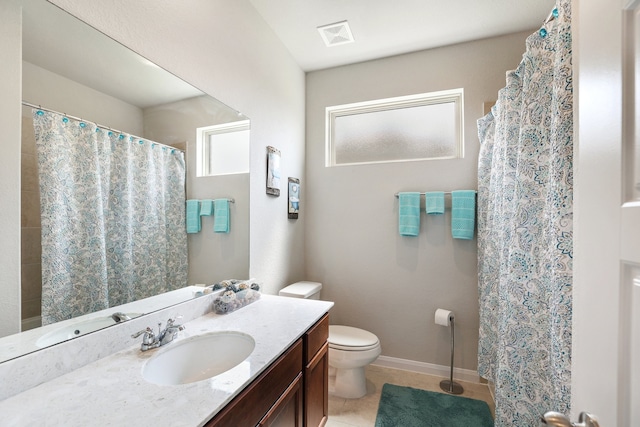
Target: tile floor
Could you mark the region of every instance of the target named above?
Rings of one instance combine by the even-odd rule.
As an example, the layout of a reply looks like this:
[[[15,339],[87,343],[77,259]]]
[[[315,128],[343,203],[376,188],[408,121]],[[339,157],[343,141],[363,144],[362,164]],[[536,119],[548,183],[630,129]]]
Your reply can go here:
[[[384,383],[389,383],[437,392],[441,392],[439,384],[444,378],[425,374],[389,368],[374,365],[370,365],[366,368],[367,386],[367,395],[360,399],[345,399],[329,396],[329,417],[326,427],[370,427],[374,425],[382,387]],[[462,396],[480,400],[486,401],[493,413],[495,409],[493,400],[486,385],[466,382],[455,380],[465,388]]]

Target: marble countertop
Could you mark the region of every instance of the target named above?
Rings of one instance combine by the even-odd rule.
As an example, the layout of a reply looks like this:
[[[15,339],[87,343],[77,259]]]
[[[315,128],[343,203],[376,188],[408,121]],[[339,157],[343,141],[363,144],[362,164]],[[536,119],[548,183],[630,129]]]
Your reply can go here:
[[[0,412],[3,426],[83,426],[129,425],[162,427],[167,426],[194,427],[203,425],[217,413],[331,308],[334,303],[264,295],[259,300],[232,313],[224,315],[210,313],[186,323],[186,329],[180,333],[174,343],[191,336],[214,331],[239,331],[251,335],[256,341],[255,349],[247,359],[235,368],[211,379],[183,385],[160,386],[149,383],[141,376],[144,362],[164,348],[141,352],[138,345],[116,353],[16,395],[0,402]],[[202,360],[206,361],[207,355],[202,354]]]

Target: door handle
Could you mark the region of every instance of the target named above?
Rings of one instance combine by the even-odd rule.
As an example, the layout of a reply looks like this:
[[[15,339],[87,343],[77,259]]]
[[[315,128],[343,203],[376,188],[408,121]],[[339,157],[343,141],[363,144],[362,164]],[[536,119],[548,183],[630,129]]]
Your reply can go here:
[[[583,412],[579,414],[578,424],[575,424],[576,427],[599,427],[599,424],[596,417],[591,414],[586,412]]]
[[[596,417],[586,412],[579,413],[579,418],[577,423],[571,423],[568,417],[561,413],[552,411],[549,411],[542,416],[542,422],[547,425],[555,427],[600,427]]]

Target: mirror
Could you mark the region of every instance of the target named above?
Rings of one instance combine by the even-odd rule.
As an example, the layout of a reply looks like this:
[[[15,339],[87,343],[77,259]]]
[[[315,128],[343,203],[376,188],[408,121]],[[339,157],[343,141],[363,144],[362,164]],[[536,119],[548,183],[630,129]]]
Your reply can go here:
[[[189,270],[187,283],[183,289],[42,327],[38,320],[41,301],[40,239],[40,216],[37,165],[30,107],[23,107],[22,178],[22,265],[21,302],[23,332],[0,338],[0,362],[112,324],[111,314],[118,312],[133,316],[143,315],[193,297],[194,289],[186,285],[209,284],[228,278],[249,278],[249,172],[202,177],[196,177],[197,129],[238,121],[247,122],[247,117],[209,96],[67,13],[44,0],[23,1],[23,101],[180,149],[186,151],[186,199],[232,198],[235,202],[230,205],[230,233],[217,235],[212,232],[213,218],[202,217],[202,232],[188,235]]]

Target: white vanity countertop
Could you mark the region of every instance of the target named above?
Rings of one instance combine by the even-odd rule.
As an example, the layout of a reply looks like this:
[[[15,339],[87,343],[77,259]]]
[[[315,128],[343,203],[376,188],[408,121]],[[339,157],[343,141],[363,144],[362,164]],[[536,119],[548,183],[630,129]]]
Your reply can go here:
[[[332,307],[334,303],[264,295],[261,299],[230,314],[222,315],[211,313],[186,323],[186,329],[180,333],[174,343],[191,336],[213,331],[239,331],[251,335],[256,341],[255,349],[246,361],[229,371],[210,379],[183,385],[160,386],[149,383],[142,378],[142,368],[146,360],[164,348],[141,352],[138,345],[109,356],[0,402],[1,425],[6,426],[83,426],[127,425],[160,427],[169,426],[194,427],[203,425],[279,356]],[[206,360],[207,355],[203,354],[201,359]]]

